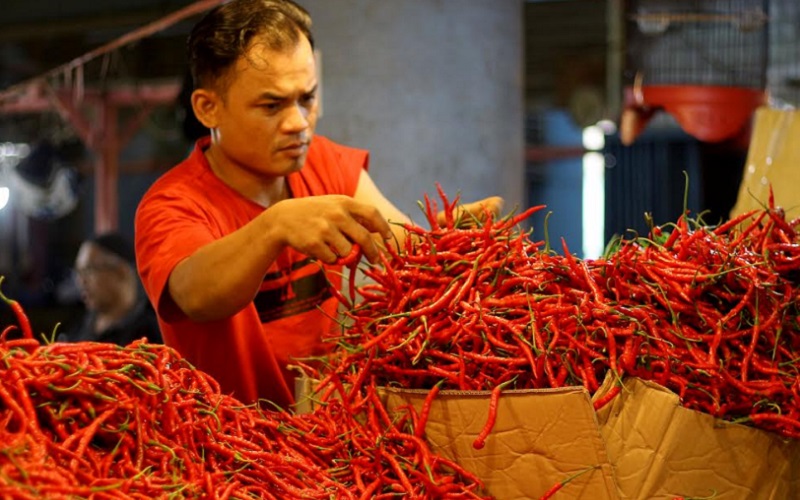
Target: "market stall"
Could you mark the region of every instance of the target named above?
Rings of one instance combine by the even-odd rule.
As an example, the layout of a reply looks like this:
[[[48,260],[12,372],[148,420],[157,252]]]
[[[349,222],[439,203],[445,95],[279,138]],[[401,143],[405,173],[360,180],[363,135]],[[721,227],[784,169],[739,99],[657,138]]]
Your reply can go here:
[[[122,348],[90,343],[40,343],[14,299],[3,298],[18,313],[19,324],[5,326],[2,340],[3,492],[15,498],[45,494],[99,498],[135,498],[160,492],[199,498],[379,498],[403,495],[415,498],[746,498],[790,498],[797,494],[800,423],[798,419],[797,320],[798,220],[789,220],[774,203],[710,227],[688,213],[673,223],[654,227],[649,235],[616,241],[602,259],[582,260],[521,229],[520,223],[542,206],[495,220],[458,215],[458,200],[449,200],[440,188],[438,201],[425,197],[429,230],[409,223],[403,248],[388,246],[381,265],[362,264],[356,252],[343,261],[351,269],[351,284],[338,296],[344,307],[341,335],[329,340],[336,345],[326,360],[296,360],[304,374],[295,409],[246,406],[220,393],[213,379],[191,367],[169,348],[138,343]],[[440,206],[453,216],[440,226],[434,216]],[[359,267],[370,280],[358,287],[352,281]]]

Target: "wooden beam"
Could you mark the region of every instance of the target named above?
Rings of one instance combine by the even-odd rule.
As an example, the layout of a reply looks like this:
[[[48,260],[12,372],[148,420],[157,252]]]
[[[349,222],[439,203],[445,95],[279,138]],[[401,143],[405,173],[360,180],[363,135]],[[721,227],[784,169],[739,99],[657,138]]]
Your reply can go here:
[[[159,82],[152,82],[141,84],[120,84],[103,90],[88,88],[83,89],[82,102],[96,102],[107,99],[115,105],[137,107],[144,105],[153,105],[170,104],[175,103],[182,87],[182,83],[180,78]],[[18,95],[15,99],[0,103],[0,114],[31,114],[55,111],[59,111],[54,105],[50,92],[59,96],[58,102],[66,102],[75,95],[65,89],[46,91],[50,87],[44,82],[28,88],[25,93]]]
[[[14,85],[0,92],[0,104],[10,100],[14,100],[17,95],[27,93],[31,86],[39,86],[43,80],[64,75],[69,75],[75,69],[102,55],[112,52],[122,47],[162,31],[186,18],[206,11],[224,2],[226,0],[199,0],[173,13],[128,33],[110,42],[88,52],[39,76]]]
[[[128,140],[148,115],[141,113],[129,123],[121,139],[119,128],[119,109],[126,106],[137,107],[176,102],[182,83],[176,80],[167,86],[135,85],[113,89],[87,89],[84,84],[83,69],[88,62],[100,56],[111,53],[124,46],[155,34],[190,16],[195,15],[221,4],[225,0],[200,0],[156,21],[141,27],[39,76],[12,86],[0,93],[0,113],[30,113],[54,110],[70,123],[87,146],[100,154],[95,154],[95,233],[117,229],[118,223],[118,185],[119,157],[122,140]],[[87,108],[101,119],[88,121],[83,112]],[[63,80],[63,85],[55,89],[49,82]]]
[[[63,120],[71,124],[77,134],[88,148],[92,148],[95,142],[96,132],[87,121],[82,113],[82,110],[74,106],[72,101],[57,93],[51,90],[49,86],[45,86],[48,90],[46,93],[48,101],[53,109],[61,116]]]
[[[99,233],[118,229],[118,191],[119,151],[120,153],[118,126],[118,107],[107,102],[102,111],[103,119],[103,137],[98,146],[100,154],[96,155],[95,176],[95,189],[94,218],[95,232]]]

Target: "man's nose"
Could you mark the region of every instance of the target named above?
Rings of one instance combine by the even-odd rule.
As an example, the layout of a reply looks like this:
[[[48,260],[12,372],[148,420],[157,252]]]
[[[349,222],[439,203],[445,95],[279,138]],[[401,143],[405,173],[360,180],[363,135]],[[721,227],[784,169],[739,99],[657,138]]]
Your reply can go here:
[[[290,133],[295,132],[301,132],[309,127],[309,122],[308,118],[309,110],[298,104],[295,104],[287,110],[288,115],[286,117],[284,121],[284,130]]]

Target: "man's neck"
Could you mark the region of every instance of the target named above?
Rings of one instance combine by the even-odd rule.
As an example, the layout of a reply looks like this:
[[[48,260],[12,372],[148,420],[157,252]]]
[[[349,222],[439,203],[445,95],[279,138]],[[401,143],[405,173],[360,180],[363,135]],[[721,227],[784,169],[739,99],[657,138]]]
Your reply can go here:
[[[205,151],[205,156],[213,173],[221,180],[230,187],[246,198],[266,208],[280,201],[289,197],[288,183],[285,177],[276,177],[267,179],[241,170],[222,169],[216,158],[211,147]]]

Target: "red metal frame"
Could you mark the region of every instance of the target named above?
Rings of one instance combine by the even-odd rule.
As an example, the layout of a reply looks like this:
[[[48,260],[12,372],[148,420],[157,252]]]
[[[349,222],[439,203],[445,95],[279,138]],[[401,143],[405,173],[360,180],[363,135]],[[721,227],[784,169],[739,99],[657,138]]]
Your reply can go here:
[[[95,196],[94,215],[96,232],[113,230],[118,228],[118,193],[117,189],[119,152],[135,134],[156,106],[174,103],[181,89],[181,78],[165,82],[152,82],[139,85],[121,85],[100,90],[85,87],[82,67],[91,60],[161,31],[186,18],[203,12],[221,4],[225,0],[200,0],[171,14],[133,31],[41,75],[0,91],[0,114],[15,114],[57,112],[65,122],[70,123],[87,148],[95,152]],[[119,124],[119,110],[125,107],[136,107],[141,110],[125,124]],[[63,85],[56,88],[50,82],[62,76]]]

